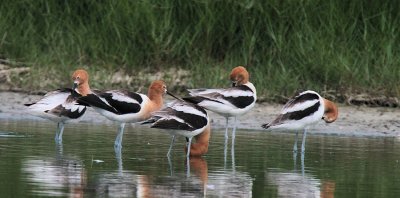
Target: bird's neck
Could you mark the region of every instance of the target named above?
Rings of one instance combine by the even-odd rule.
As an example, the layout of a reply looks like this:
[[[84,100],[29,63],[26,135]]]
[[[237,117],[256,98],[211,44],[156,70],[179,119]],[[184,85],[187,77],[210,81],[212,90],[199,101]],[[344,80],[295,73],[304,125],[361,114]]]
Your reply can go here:
[[[91,92],[88,82],[86,82],[78,86],[77,90],[76,90],[80,95],[85,96],[91,93]]]
[[[158,110],[159,108],[160,110],[163,105],[163,98],[162,94],[158,93],[153,90],[149,90],[148,94],[148,98],[150,99],[153,104],[154,109]]]

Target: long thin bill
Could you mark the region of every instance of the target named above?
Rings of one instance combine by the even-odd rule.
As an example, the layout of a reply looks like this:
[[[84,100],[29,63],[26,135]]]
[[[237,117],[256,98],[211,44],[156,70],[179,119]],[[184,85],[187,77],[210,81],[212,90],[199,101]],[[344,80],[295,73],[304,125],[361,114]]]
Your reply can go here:
[[[167,94],[173,97],[178,100],[183,101],[184,101],[184,100],[167,91]]]

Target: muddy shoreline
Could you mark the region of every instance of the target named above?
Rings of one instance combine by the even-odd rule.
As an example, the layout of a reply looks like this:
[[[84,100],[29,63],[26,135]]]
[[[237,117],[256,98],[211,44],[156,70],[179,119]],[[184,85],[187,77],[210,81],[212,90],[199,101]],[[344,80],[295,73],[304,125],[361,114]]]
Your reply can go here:
[[[311,129],[309,132],[315,134],[343,135],[348,136],[361,136],[384,137],[400,137],[400,108],[353,106],[339,104],[339,117],[337,121],[331,124],[326,124],[322,122]],[[48,121],[27,114],[26,108],[23,104],[35,101],[43,96],[31,95],[25,93],[9,92],[0,92],[0,122],[6,120],[33,120]],[[257,104],[252,111],[238,118],[238,127],[242,129],[257,130],[263,130],[260,126],[265,123],[270,122],[279,112],[282,107],[282,104],[266,103]],[[114,124],[114,123],[99,115],[90,108],[85,115],[80,120],[72,122],[97,123]],[[225,122],[224,118],[214,113],[210,112],[210,116],[212,119],[212,128],[224,128]],[[172,98],[166,97],[167,102],[172,100]],[[136,124],[135,127],[147,127]],[[229,121],[232,123],[233,119]]]

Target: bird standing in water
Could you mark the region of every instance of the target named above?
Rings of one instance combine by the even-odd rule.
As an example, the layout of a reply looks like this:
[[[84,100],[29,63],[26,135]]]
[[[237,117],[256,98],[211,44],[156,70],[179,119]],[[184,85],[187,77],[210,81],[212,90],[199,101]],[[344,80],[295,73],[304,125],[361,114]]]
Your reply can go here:
[[[147,119],[151,117],[151,113],[161,109],[163,105],[163,97],[167,91],[165,83],[160,80],[153,81],[149,87],[147,95],[123,90],[98,91],[90,89],[88,81],[89,77],[86,71],[80,70],[77,75],[79,77],[78,84],[83,85],[83,89],[79,92],[82,96],[77,100],[81,104],[91,106],[94,110],[109,119],[115,121],[119,122],[118,134],[114,144],[115,148],[120,150],[122,147],[122,140],[124,131],[125,123],[139,122]]]
[[[326,99],[320,96],[317,92],[308,90],[301,93],[297,95],[286,103],[280,113],[272,122],[267,124],[263,124],[262,127],[266,129],[279,129],[300,130],[304,130],[302,143],[301,150],[303,154],[305,150],[305,144],[307,129],[322,120],[323,120],[327,123],[332,123],[337,119],[338,115],[338,108],[333,102]],[[298,131],[296,131],[296,136],[293,151],[297,152]]]
[[[28,113],[43,118],[48,119],[57,123],[57,127],[55,136],[55,140],[58,144],[62,142],[62,137],[64,129],[64,124],[72,120],[80,118],[84,114],[86,110],[86,106],[78,104],[77,100],[80,95],[77,91],[82,88],[80,85],[74,83],[73,88],[65,88],[56,90],[48,93],[42,98],[36,102],[23,105],[28,106]],[[72,78],[75,82],[76,77],[72,74]]]

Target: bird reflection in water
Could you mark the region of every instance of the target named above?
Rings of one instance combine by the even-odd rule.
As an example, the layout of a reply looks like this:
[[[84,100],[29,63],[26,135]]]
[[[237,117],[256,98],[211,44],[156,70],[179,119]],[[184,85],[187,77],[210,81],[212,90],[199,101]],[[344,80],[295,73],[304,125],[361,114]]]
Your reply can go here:
[[[204,158],[198,157],[194,157],[190,159],[190,165],[192,168],[192,173],[194,173],[194,178],[192,175],[190,183],[200,185],[202,186],[202,193],[203,197],[209,196],[214,197],[252,197],[252,190],[253,180],[248,173],[244,172],[238,171],[234,168],[234,163],[232,162],[233,167],[229,170],[226,169],[209,172],[207,162]],[[234,151],[233,150],[232,157],[234,162]]]
[[[304,162],[304,153],[301,153],[301,172],[297,171],[297,166],[296,162],[297,158],[297,153],[294,153],[293,157],[294,161],[294,171],[276,171],[268,172],[266,177],[269,183],[277,188],[278,197],[297,197],[295,198],[310,197],[333,198],[335,190],[335,182],[330,180],[321,180],[310,174],[305,173]]]
[[[191,167],[191,177],[182,177],[183,173],[176,173],[175,175],[166,177],[151,177],[150,182],[150,187],[149,192],[153,195],[161,195],[164,197],[252,197],[252,190],[253,180],[248,173],[232,170],[221,169],[210,173],[208,167],[206,159],[199,157],[191,157],[189,163]]]
[[[147,175],[142,175],[138,174],[133,171],[123,169],[123,160],[120,148],[114,148],[115,153],[115,157],[118,167],[116,171],[106,172],[96,175],[95,180],[91,182],[91,186],[94,190],[96,197],[153,197],[149,195],[149,184]]]
[[[141,175],[137,174],[133,171],[123,170],[120,169],[114,172],[101,174],[97,177],[98,179],[92,184],[95,185],[96,197],[200,197],[205,195],[208,177],[207,170],[208,172],[207,163],[204,159],[197,157],[192,157],[189,162],[192,167],[193,174],[190,178],[182,177],[184,173],[178,173],[177,175],[167,176],[163,176]],[[119,168],[123,167],[118,164]]]
[[[56,146],[56,158],[48,158],[41,156],[32,156],[22,162],[22,169],[27,181],[35,188],[32,188],[32,193],[41,196],[50,196],[83,197],[84,192],[87,182],[87,174],[80,159],[76,157],[63,157],[63,147],[61,143]]]

